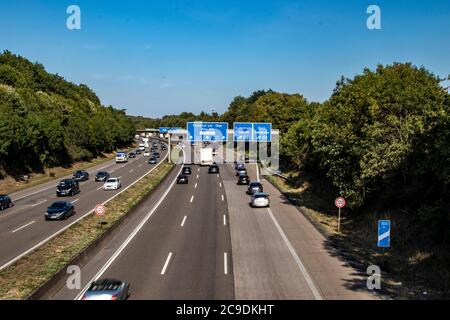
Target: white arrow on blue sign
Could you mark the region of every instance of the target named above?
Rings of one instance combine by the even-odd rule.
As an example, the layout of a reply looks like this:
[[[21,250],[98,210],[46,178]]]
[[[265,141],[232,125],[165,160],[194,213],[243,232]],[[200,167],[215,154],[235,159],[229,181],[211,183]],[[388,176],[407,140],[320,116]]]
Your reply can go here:
[[[385,248],[390,247],[390,241],[391,221],[389,220],[379,220],[378,223],[378,247],[382,247]]]

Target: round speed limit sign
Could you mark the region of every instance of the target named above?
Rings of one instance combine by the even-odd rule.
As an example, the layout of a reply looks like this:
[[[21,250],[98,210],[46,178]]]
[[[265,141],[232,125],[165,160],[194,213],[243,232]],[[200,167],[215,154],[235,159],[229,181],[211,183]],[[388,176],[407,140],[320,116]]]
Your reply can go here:
[[[335,206],[340,209],[345,207],[346,205],[346,200],[342,197],[340,197],[335,200]]]
[[[102,216],[104,215],[106,210],[105,206],[101,205],[103,204],[97,204],[95,208],[95,212],[97,216]]]

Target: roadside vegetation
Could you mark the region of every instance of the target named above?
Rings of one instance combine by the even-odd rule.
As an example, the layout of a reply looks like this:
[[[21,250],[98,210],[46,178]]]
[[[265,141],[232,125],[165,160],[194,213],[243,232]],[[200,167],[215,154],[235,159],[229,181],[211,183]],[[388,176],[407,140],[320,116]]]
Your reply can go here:
[[[10,300],[25,299],[77,256],[104,233],[112,227],[134,207],[138,202],[151,193],[170,171],[173,166],[163,161],[159,166],[148,175],[124,192],[106,204],[106,214],[101,220],[107,223],[100,228],[99,223],[100,219],[94,213],[88,216],[77,223],[34,251],[10,266],[0,272],[0,300]]]
[[[48,168],[63,166],[68,166],[75,162],[89,160],[130,144],[133,138],[135,129],[132,123],[125,115],[125,111],[103,106],[94,92],[84,84],[76,85],[65,80],[59,75],[49,74],[41,63],[33,63],[22,57],[15,55],[8,51],[4,51],[0,56],[0,179],[6,176],[10,176],[17,179],[28,173],[42,173]]]
[[[282,170],[292,177],[289,181],[290,197],[296,199],[299,205],[309,206],[312,214],[320,218],[322,224],[334,224],[336,211],[333,205],[335,197],[342,195],[347,199],[348,206],[344,211],[344,233],[333,240],[347,245],[355,256],[358,249],[370,261],[382,261],[384,270],[396,275],[397,283],[407,283],[416,287],[421,296],[450,296],[450,212],[448,205],[450,194],[450,94],[442,85],[443,80],[423,67],[417,67],[409,63],[396,63],[386,66],[380,65],[374,70],[367,69],[352,79],[341,77],[329,99],[323,103],[308,102],[301,94],[288,94],[271,91],[257,91],[249,97],[235,97],[223,115],[201,113],[197,115],[184,113],[178,116],[171,115],[160,119],[133,118],[134,124],[152,127],[165,126],[184,126],[186,121],[227,121],[231,124],[236,121],[272,122],[274,128],[279,129],[281,134],[280,151]],[[392,247],[380,256],[376,243],[376,224],[378,219],[392,219]]]

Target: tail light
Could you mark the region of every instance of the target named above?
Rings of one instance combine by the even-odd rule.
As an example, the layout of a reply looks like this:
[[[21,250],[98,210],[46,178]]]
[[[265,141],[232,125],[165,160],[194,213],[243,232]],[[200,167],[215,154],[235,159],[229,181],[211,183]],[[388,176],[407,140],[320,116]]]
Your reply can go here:
[[[111,298],[111,300],[117,300],[118,298],[118,296],[116,295],[112,295]]]

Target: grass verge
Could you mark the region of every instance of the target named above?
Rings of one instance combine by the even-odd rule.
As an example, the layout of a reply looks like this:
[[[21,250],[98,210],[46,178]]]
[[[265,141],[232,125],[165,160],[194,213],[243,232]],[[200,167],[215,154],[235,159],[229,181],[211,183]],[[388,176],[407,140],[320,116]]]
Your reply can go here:
[[[108,224],[101,229],[98,224],[99,218],[93,214],[90,215],[48,242],[4,270],[0,271],[0,300],[14,300],[25,299],[38,288],[97,239],[112,226],[143,198],[151,192],[163,179],[170,171],[173,166],[165,162],[159,165],[156,169],[137,183],[111,201],[106,205],[107,213],[102,219]]]

